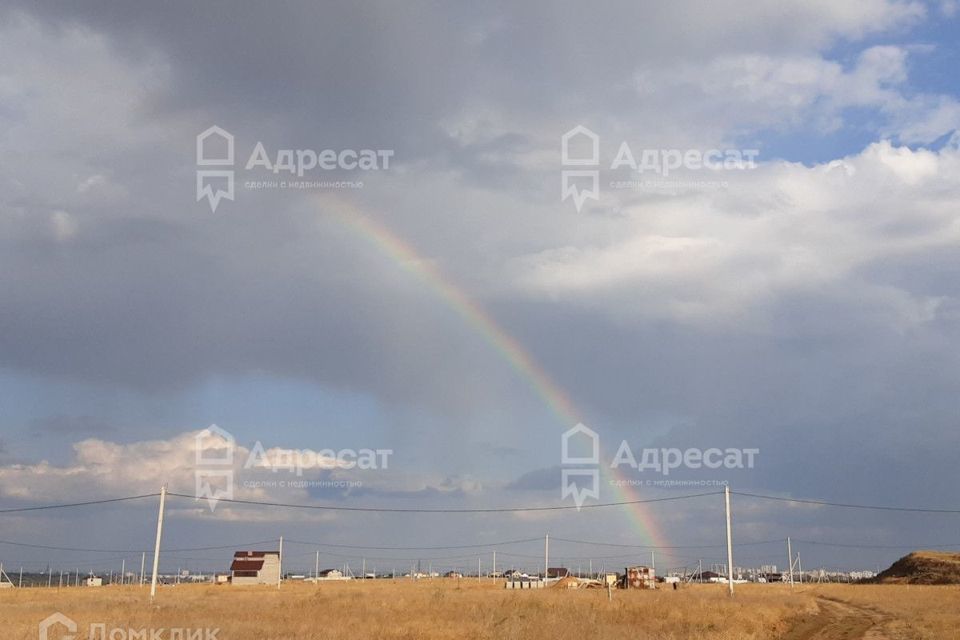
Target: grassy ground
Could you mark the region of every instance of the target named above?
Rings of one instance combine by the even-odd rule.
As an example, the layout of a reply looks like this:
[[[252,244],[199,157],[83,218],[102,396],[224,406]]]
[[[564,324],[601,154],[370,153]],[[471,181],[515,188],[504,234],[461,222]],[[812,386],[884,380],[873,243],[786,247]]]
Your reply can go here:
[[[0,636],[5,640],[38,639],[38,623],[57,610],[79,623],[78,640],[84,639],[90,624],[105,623],[109,629],[218,629],[219,640],[267,640],[275,638],[367,638],[440,639],[489,638],[527,640],[575,637],[742,640],[813,637],[798,628],[804,623],[813,630],[827,615],[840,630],[844,616],[857,617],[857,625],[846,628],[846,637],[860,637],[850,631],[880,625],[904,638],[957,638],[960,628],[960,590],[953,587],[859,586],[839,585],[790,589],[780,585],[743,585],[731,600],[721,585],[693,585],[680,590],[614,591],[612,603],[604,590],[505,590],[490,583],[440,579],[415,582],[365,581],[312,584],[284,584],[283,588],[188,585],[160,588],[155,605],[149,605],[147,588],[127,587],[4,590],[0,594]],[[61,640],[59,631],[48,640]]]

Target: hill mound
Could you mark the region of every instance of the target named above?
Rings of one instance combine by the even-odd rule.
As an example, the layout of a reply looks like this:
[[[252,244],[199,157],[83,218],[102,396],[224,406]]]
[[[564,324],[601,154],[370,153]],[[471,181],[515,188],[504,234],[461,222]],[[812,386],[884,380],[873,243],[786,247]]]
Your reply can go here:
[[[943,584],[960,584],[960,553],[933,551],[916,551],[905,556],[896,561],[887,569],[883,571],[871,582],[891,584],[924,584],[928,585]]]

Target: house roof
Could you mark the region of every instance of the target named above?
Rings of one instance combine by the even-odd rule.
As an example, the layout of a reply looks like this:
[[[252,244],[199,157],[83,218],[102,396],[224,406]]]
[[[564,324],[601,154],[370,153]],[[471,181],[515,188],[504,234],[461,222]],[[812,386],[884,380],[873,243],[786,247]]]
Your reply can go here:
[[[261,571],[267,556],[279,556],[279,551],[236,551],[230,569],[233,571]]]
[[[236,551],[233,558],[263,558],[269,555],[275,555],[279,556],[279,551]]]
[[[235,558],[231,564],[230,571],[260,571],[264,564],[264,559],[247,559]]]

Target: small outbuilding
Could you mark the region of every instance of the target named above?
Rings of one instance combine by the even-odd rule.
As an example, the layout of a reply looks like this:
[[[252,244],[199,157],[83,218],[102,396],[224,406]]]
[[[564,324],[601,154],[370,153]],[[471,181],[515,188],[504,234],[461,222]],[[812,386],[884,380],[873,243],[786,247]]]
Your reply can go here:
[[[622,588],[635,589],[656,589],[656,578],[654,569],[643,565],[626,567],[624,572]]]

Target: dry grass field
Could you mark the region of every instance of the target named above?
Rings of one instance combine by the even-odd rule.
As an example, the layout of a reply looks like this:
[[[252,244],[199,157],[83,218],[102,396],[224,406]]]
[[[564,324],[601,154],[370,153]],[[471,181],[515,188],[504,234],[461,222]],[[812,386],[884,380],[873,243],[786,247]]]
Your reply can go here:
[[[38,622],[58,611],[78,622],[77,640],[84,640],[90,624],[103,623],[110,629],[165,629],[161,638],[171,638],[169,628],[216,629],[219,640],[322,639],[370,638],[429,639],[489,638],[526,640],[568,638],[629,638],[745,640],[779,638],[802,640],[810,638],[912,638],[960,639],[960,590],[956,587],[928,587],[893,585],[832,585],[796,587],[793,591],[782,585],[742,585],[732,600],[721,585],[692,585],[676,591],[614,591],[612,603],[604,590],[505,590],[488,581],[438,579],[419,581],[383,581],[285,584],[279,592],[276,588],[187,585],[160,588],[155,606],[149,605],[147,588],[125,587],[3,590],[0,594],[0,636],[4,640],[38,639]],[[48,640],[61,640],[63,629],[58,629]]]
[[[927,584],[931,585],[950,584],[960,584],[960,554],[952,552],[922,550],[913,552],[899,559],[890,567],[878,575],[876,582],[888,584]]]

